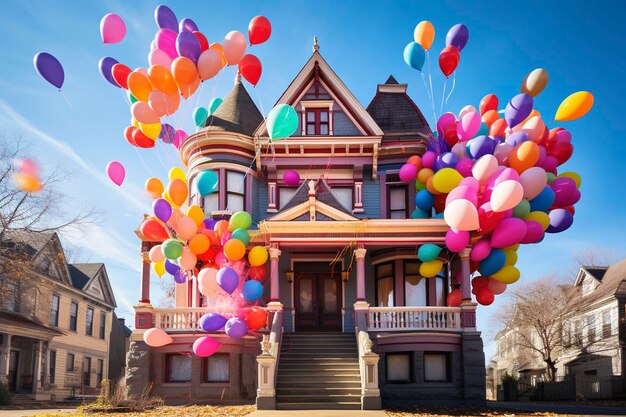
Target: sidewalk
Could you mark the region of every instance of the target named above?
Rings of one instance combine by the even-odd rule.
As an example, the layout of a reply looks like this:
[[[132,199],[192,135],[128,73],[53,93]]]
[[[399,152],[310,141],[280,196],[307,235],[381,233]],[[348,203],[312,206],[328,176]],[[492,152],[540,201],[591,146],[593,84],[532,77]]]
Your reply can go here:
[[[70,413],[74,412],[76,408],[56,408],[52,409],[30,409],[18,410],[20,409],[12,410],[0,410],[0,417],[17,417],[32,416],[44,414],[49,414]]]
[[[387,414],[381,410],[370,410],[366,411],[356,410],[282,410],[256,410],[246,416],[247,417],[302,417],[304,414],[307,417],[348,417],[352,416],[357,417],[387,417]]]
[[[564,404],[552,403],[554,404],[538,403],[506,402],[487,401],[487,407],[497,409],[516,410],[530,412],[550,412],[560,414],[583,415],[626,415],[626,407],[591,406]]]

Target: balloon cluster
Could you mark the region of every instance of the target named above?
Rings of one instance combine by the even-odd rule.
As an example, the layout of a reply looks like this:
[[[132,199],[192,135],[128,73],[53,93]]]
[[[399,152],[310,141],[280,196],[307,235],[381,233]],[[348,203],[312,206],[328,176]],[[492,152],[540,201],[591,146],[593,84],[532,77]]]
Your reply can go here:
[[[13,160],[13,169],[14,167],[13,179],[15,186],[21,191],[29,193],[36,192],[42,189],[43,187],[39,174],[39,167],[33,160],[26,158],[21,158]]]
[[[581,177],[575,172],[560,172],[560,166],[570,158],[573,152],[571,133],[560,127],[549,129],[534,106],[534,97],[546,87],[548,77],[544,69],[531,71],[522,84],[521,93],[512,98],[505,107],[503,119],[498,109],[498,98],[492,93],[481,99],[478,112],[472,105],[465,106],[459,114],[445,113],[437,120],[437,131],[433,133],[428,150],[421,156],[411,156],[398,172],[403,182],[415,182],[416,189],[414,218],[443,218],[450,227],[445,239],[448,252],[460,252],[472,242],[470,257],[472,271],[481,274],[472,280],[472,291],[481,305],[488,305],[511,284],[520,279],[520,272],[515,266],[519,245],[542,242],[546,233],[560,233],[572,225],[575,211],[574,205],[580,198]],[[571,95],[562,102],[555,116],[556,121],[573,120],[587,114],[593,103],[593,95],[583,91]],[[421,261],[420,272],[425,277],[437,276],[443,265],[438,257],[442,248],[431,244],[419,247],[418,256]],[[461,291],[456,289],[449,294],[448,305],[457,306],[461,303]]]

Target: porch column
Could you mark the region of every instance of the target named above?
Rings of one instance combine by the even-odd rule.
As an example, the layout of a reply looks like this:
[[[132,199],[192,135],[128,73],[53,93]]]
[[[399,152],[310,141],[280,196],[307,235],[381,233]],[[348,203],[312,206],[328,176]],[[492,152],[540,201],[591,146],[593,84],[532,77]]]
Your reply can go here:
[[[366,301],[365,292],[365,283],[364,260],[367,252],[365,248],[361,247],[355,250],[356,264],[356,273],[357,295],[357,303]]]
[[[144,250],[142,243],[142,251],[141,255],[142,259],[142,264],[141,287],[141,296],[139,302],[141,303],[150,304],[150,262],[148,256],[148,252]]]
[[[32,393],[37,393],[40,384],[41,368],[42,364],[43,342],[42,340],[38,340],[37,344],[35,347],[35,356],[33,377],[32,388]]]
[[[8,386],[8,381],[9,365],[10,357],[11,343],[12,335],[6,332],[3,336],[3,343],[0,349],[0,382]]]
[[[461,261],[461,281],[462,301],[471,300],[471,293],[470,270],[470,248],[465,248],[459,253]]]
[[[268,305],[269,309],[282,310],[282,305],[280,301],[279,272],[279,268],[278,263],[281,252],[276,244],[272,244],[269,249],[270,263],[270,299]]]

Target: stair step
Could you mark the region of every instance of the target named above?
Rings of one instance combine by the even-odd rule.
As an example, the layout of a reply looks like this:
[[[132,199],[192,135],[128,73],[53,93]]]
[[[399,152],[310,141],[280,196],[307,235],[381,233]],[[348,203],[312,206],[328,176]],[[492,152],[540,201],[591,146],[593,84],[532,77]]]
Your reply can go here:
[[[358,358],[358,354],[355,352],[343,352],[339,353],[331,352],[296,352],[288,351],[286,352],[281,352],[281,359],[285,357],[292,357],[317,358],[338,358],[336,359],[352,358],[356,360]]]
[[[352,395],[348,394],[335,394],[321,393],[319,394],[310,394],[312,395],[296,394],[276,395],[276,401],[281,403],[294,402],[308,402],[312,401],[322,403],[352,402],[360,402],[360,393]]]
[[[339,383],[356,381],[360,383],[360,377],[359,373],[333,372],[323,372],[312,374],[305,371],[300,374],[296,372],[288,373],[279,373],[277,379],[278,383],[285,382],[303,384],[312,383],[310,384],[321,383]],[[332,380],[327,379],[332,376]]]
[[[336,409],[341,410],[360,410],[361,406],[360,402],[351,401],[330,403],[310,402],[302,401],[304,402],[297,402],[283,403],[277,402],[276,408],[280,410],[305,410],[309,409],[326,410],[330,409],[332,410]]]
[[[314,361],[310,360],[295,359],[291,359],[281,358],[279,369],[283,369],[283,367],[292,367],[315,369],[351,369],[360,370],[359,365],[357,361],[344,361],[322,360],[318,360]]]
[[[324,387],[303,387],[281,388],[277,387],[276,392],[278,396],[293,395],[297,396],[301,396],[330,395],[342,395],[346,396],[353,395],[360,396],[361,392],[361,388]]]

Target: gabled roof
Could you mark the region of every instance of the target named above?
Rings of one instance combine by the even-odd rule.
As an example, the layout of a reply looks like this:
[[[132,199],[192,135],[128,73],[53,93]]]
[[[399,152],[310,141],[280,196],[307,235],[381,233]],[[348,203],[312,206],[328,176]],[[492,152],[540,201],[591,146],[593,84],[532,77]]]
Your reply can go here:
[[[206,120],[204,129],[209,131],[214,130],[222,130],[252,136],[255,130],[264,119],[254,102],[238,77],[234,86],[214,113]]]
[[[577,277],[574,285],[578,286],[581,285],[586,275],[588,275],[592,277],[598,281],[602,281],[605,274],[609,267],[607,266],[581,266],[577,275]]]
[[[626,258],[606,268],[600,282],[590,294],[584,296],[579,302],[583,302],[588,305],[605,298],[613,296],[617,298],[626,298]],[[606,267],[591,267],[591,269],[602,269]],[[580,270],[586,269],[583,266]],[[577,283],[576,287],[580,288]]]
[[[87,283],[93,279],[104,265],[103,263],[79,263],[75,264],[69,264],[68,267],[70,271],[70,276],[72,281],[72,285],[76,288],[82,290],[84,289]]]

